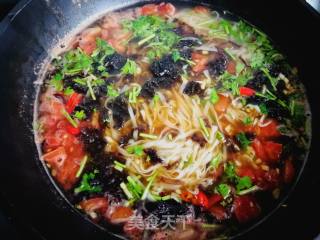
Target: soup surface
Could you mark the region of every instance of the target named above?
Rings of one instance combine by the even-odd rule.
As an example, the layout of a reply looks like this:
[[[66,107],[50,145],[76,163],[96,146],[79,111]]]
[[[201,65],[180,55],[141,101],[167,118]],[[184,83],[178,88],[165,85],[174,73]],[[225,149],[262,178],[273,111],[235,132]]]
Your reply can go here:
[[[202,6],[188,7],[178,7],[168,3],[161,3],[132,8],[109,13],[75,36],[62,53],[51,61],[40,93],[37,115],[37,137],[41,144],[42,154],[41,158],[46,164],[55,180],[72,204],[97,224],[113,229],[115,233],[134,239],[205,239],[231,236],[244,227],[249,226],[271,210],[294,181],[308,148],[308,117],[305,93],[297,78],[297,69],[290,67],[282,54],[277,51],[264,33],[243,21],[231,21],[218,12]]]

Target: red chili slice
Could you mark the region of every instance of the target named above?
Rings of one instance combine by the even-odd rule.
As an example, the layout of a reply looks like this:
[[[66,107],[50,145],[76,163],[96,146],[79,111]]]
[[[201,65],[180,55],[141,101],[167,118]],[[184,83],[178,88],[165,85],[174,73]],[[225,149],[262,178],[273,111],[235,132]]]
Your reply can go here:
[[[196,196],[196,201],[197,199],[198,205],[199,205],[205,208],[209,208],[209,202],[208,198],[204,192],[200,191],[199,192]]]
[[[78,135],[80,133],[80,129],[72,126],[71,125],[67,125],[66,128],[67,132],[73,135]]]
[[[80,103],[82,99],[82,95],[77,93],[73,93],[67,102],[65,107],[67,112],[70,113],[72,113],[76,106]]]
[[[251,96],[255,95],[255,90],[252,89],[247,87],[240,87],[239,89],[240,95],[245,96]]]

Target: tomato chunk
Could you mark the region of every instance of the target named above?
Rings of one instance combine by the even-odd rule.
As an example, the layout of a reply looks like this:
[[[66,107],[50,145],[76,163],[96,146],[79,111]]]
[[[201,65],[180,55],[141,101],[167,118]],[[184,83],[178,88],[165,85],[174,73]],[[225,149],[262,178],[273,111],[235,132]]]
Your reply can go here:
[[[141,9],[141,14],[144,15],[156,15],[158,12],[158,6],[155,4],[148,4],[144,5]]]
[[[248,195],[244,195],[246,196],[236,196],[233,204],[236,218],[240,223],[244,223],[254,219],[258,217],[260,214],[261,210],[259,206],[253,197]]]
[[[219,94],[219,101],[216,103],[215,103],[214,107],[217,112],[222,113],[226,112],[226,111],[229,106],[231,102],[230,98],[227,97],[221,94]]]
[[[195,64],[192,69],[194,73],[200,73],[204,71],[207,65],[209,60],[208,61],[208,56],[197,53],[193,52],[195,53],[192,53],[192,59],[195,63]]]
[[[170,3],[162,3],[158,6],[158,10],[159,14],[165,16],[165,15],[172,16],[175,14],[175,7]]]
[[[294,178],[295,173],[295,169],[294,167],[291,159],[287,159],[285,162],[283,174],[283,178],[285,183],[291,183]]]
[[[213,194],[213,195],[209,197],[209,207],[211,207],[215,205],[220,202],[223,198],[220,194]]]
[[[255,94],[255,90],[252,89],[247,87],[240,87],[239,90],[240,95],[245,96],[253,96]]]
[[[127,221],[133,214],[133,210],[131,208],[123,206],[117,206],[111,214],[110,219],[111,222],[114,223],[119,223]]]
[[[108,202],[106,198],[102,197],[97,197],[99,198],[94,198],[80,202],[80,207],[93,219],[97,219],[102,216],[104,215],[108,208]]]
[[[278,129],[278,124],[276,120],[268,120],[270,119],[263,121],[265,122],[270,122],[269,124],[263,127],[257,126],[255,129],[255,133],[257,136],[257,137],[266,139],[271,138],[279,137],[281,135]]]
[[[268,163],[275,163],[279,161],[282,150],[282,144],[277,143],[270,141],[263,141],[256,138],[253,142],[252,145],[255,151],[257,157],[264,161]]]
[[[195,195],[198,205],[204,207],[204,208],[208,208],[209,206],[209,202],[208,198],[204,192],[200,191],[199,192],[196,196]]]
[[[219,221],[227,219],[227,213],[225,208],[219,204],[220,205],[215,205],[210,208],[210,210],[211,214],[215,216]]]

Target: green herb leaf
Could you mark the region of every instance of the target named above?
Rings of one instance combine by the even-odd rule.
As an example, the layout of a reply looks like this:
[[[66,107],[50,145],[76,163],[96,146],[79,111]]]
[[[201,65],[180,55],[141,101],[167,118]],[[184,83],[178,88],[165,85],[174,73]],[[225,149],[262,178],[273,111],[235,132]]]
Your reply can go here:
[[[246,116],[244,120],[243,118],[243,122],[245,125],[249,125],[253,123],[252,117],[251,119],[248,115],[247,118]]]
[[[245,189],[247,189],[251,187],[252,187],[252,182],[250,178],[251,177],[245,176],[240,178],[239,177],[236,187],[237,192],[241,191]]]
[[[68,96],[72,95],[74,92],[74,91],[71,87],[67,87],[64,91],[64,94]]]
[[[56,90],[57,91],[62,91],[63,89],[63,77],[61,73],[56,73],[50,81],[50,83]]]
[[[225,199],[230,195],[231,191],[231,187],[229,185],[222,183],[223,184],[219,184],[216,188],[217,192],[221,194],[224,199]]]
[[[263,114],[267,115],[268,114],[268,110],[265,104],[260,104],[259,107],[260,110],[262,114]]]
[[[219,101],[219,97],[216,90],[214,89],[216,88],[212,88],[210,94],[210,102],[213,104],[217,103]]]
[[[138,66],[133,60],[127,59],[127,60],[126,64],[122,67],[121,72],[124,75],[134,75],[136,74],[138,70]]]
[[[77,111],[74,113],[74,117],[80,120],[84,120],[86,118],[86,114],[85,114],[84,110],[80,110],[82,111]]]
[[[172,54],[172,58],[174,62],[176,62],[180,60],[181,58],[180,52],[179,51],[175,49]]]
[[[93,193],[97,193],[102,191],[102,187],[100,186],[93,186],[91,185],[91,181],[95,179],[96,175],[99,172],[96,170],[93,172],[89,173],[85,173],[83,176],[79,187],[75,188],[74,192],[76,193],[85,192]]]
[[[137,156],[142,156],[144,154],[143,147],[144,146],[138,145],[133,145],[135,146],[130,146],[127,148],[127,152],[131,154],[135,154]]]
[[[249,141],[244,133],[243,132],[238,134],[237,133],[236,137],[241,146],[241,148],[246,150],[246,148],[250,145],[251,141]]]
[[[115,89],[114,88],[112,85],[108,85],[107,88],[107,96],[113,98],[119,96],[119,92]]]

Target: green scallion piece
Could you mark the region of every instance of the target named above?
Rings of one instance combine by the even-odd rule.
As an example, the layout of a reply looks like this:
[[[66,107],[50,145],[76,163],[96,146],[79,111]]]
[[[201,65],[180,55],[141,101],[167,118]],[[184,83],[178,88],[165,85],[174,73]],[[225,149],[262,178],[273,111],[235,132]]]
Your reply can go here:
[[[80,164],[79,170],[77,171],[76,176],[78,178],[80,177],[88,160],[88,156],[86,155],[85,155]]]

